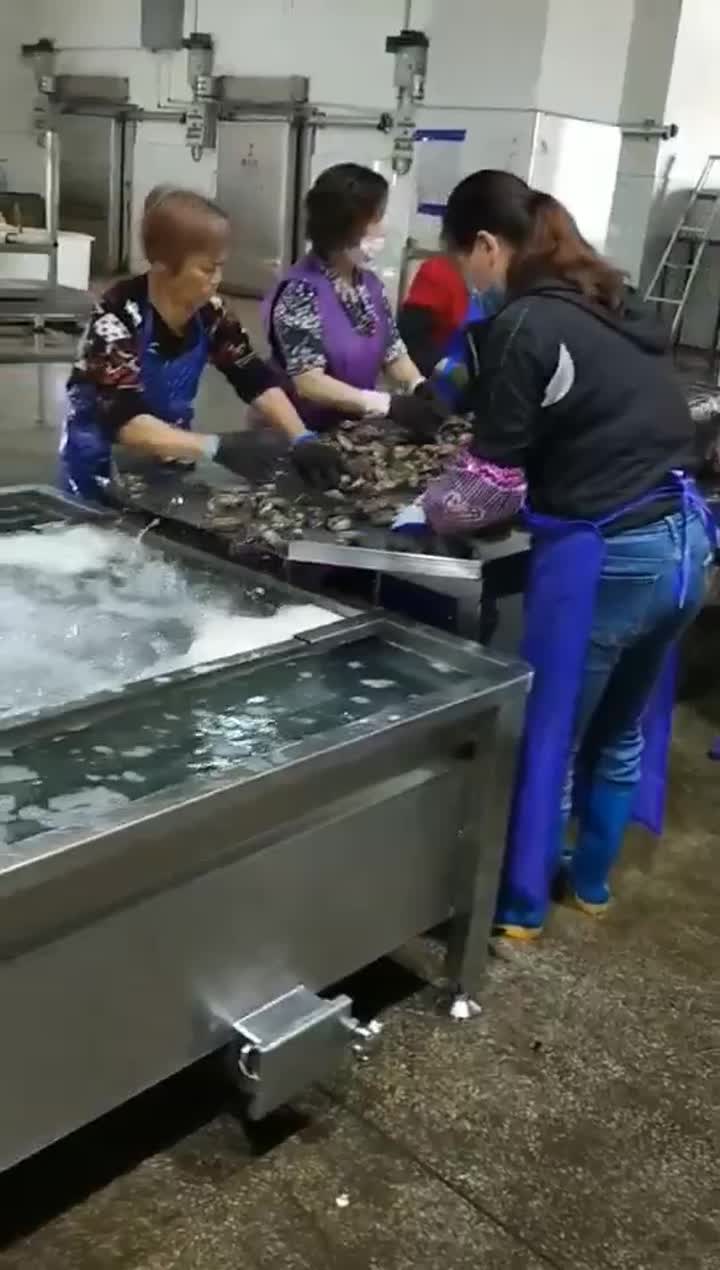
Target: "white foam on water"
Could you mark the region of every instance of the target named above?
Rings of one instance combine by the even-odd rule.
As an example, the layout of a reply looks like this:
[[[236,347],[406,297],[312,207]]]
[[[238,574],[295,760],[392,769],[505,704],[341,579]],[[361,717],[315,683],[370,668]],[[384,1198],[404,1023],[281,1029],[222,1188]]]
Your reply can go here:
[[[33,781],[38,778],[38,773],[31,769],[23,766],[10,764],[0,765],[0,785]]]
[[[17,813],[17,820],[35,825],[42,830],[52,830],[95,825],[100,817],[127,805],[129,801],[128,796],[119,791],[107,789],[103,785],[83,788],[64,794],[50,797],[46,806],[31,804],[21,807]]]
[[[83,525],[79,526],[51,526],[41,532],[22,532],[0,536],[0,569],[10,567],[56,577],[60,574],[68,577],[104,569],[118,553],[118,537],[127,547],[126,555],[132,555],[134,542],[122,535]]]
[[[4,795],[0,797],[0,824],[4,824],[8,823],[16,809],[16,798],[12,795]]]
[[[148,677],[163,683],[168,674],[280,643],[306,631],[339,620],[335,613],[314,604],[285,606],[266,616],[257,613],[243,588],[210,575],[199,575],[117,529],[76,525],[48,527],[42,530],[0,536],[0,654],[3,670],[0,686],[0,718],[65,704],[98,692],[119,691],[124,684]]]
[[[363,679],[361,682],[362,686],[378,691],[390,688],[394,686],[396,681],[389,679]]]
[[[335,614],[318,606],[307,604],[284,606],[271,616],[252,616],[212,613],[202,619],[195,633],[195,637],[183,664],[187,666],[219,660],[242,653],[254,651],[264,646],[279,644],[315,627],[326,625],[338,620]]]
[[[96,814],[101,814],[116,807],[124,805],[129,801],[128,797],[118,791],[112,791],[102,788],[95,787],[82,789],[48,798],[48,810],[64,813],[81,811]]]

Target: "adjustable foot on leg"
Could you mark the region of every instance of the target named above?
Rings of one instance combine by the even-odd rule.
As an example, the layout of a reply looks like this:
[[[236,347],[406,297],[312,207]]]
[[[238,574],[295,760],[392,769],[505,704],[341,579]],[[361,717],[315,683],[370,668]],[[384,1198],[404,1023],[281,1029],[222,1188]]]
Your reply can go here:
[[[452,999],[449,1011],[450,1018],[454,1021],[463,1022],[479,1017],[482,1013],[482,1007],[466,993],[457,993]]]

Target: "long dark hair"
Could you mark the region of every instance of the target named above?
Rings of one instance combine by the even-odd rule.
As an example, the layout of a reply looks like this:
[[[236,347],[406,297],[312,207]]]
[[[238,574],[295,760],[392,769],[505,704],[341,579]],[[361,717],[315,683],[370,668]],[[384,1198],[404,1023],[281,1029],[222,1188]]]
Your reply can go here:
[[[383,214],[388,196],[388,182],[382,175],[367,167],[353,163],[343,163],[330,167],[321,173],[308,193],[306,201],[307,219],[307,235],[315,252],[322,257],[354,245],[359,241],[368,224]]]
[[[487,169],[471,174],[456,186],[449,198],[444,218],[443,233],[449,248],[470,251],[479,232],[484,231],[502,238],[515,249],[508,272],[508,289],[519,294],[546,279],[572,283],[589,300],[613,312],[622,306],[624,293],[624,276],[599,254],[582,236],[566,207],[549,194],[534,190],[512,173]]]

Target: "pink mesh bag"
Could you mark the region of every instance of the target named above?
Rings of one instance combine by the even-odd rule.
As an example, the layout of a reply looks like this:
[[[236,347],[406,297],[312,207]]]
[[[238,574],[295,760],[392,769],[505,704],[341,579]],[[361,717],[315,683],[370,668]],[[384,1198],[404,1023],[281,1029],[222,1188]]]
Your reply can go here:
[[[500,467],[474,457],[468,450],[462,450],[442,475],[430,483],[422,499],[422,505],[428,521],[436,532],[442,534],[455,534],[473,531],[513,517],[520,511],[525,501],[527,485],[523,469]]]

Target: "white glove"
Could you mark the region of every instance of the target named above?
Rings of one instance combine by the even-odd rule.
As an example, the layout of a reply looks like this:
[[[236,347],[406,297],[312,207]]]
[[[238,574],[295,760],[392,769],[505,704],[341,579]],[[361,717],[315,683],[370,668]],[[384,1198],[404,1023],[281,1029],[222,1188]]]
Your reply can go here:
[[[361,390],[361,396],[363,400],[365,416],[387,417],[390,408],[391,394],[387,392],[374,390]]]
[[[404,506],[396,515],[390,526],[393,531],[403,530],[413,532],[420,532],[427,527],[427,519],[421,498],[411,504]]]

